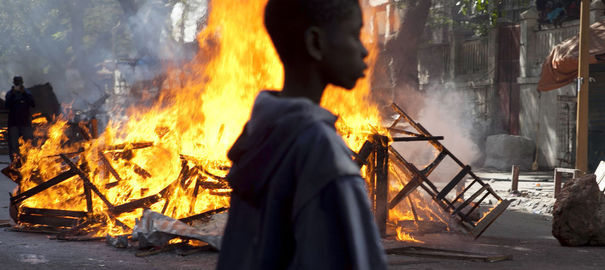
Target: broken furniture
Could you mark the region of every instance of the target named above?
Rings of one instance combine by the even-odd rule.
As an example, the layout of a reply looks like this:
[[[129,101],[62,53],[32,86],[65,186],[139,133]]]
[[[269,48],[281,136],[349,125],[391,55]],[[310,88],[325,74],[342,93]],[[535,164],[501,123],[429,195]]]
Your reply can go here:
[[[364,144],[356,157],[359,164],[366,164],[369,179],[370,193],[379,229],[382,235],[386,235],[386,225],[388,218],[388,210],[393,208],[400,203],[414,191],[421,187],[442,209],[457,219],[470,234],[476,238],[480,236],[505,210],[511,202],[503,199],[494,192],[491,187],[473,173],[470,166],[463,163],[440,142],[444,138],[440,136],[433,136],[420,124],[416,122],[396,104],[392,104],[392,107],[399,116],[388,129],[393,133],[407,135],[403,137],[393,137],[391,142],[386,136],[374,135]],[[426,141],[436,149],[439,153],[431,163],[424,167],[420,168],[408,161],[390,144],[396,142],[409,142],[412,141]],[[430,175],[446,157],[451,158],[460,168],[459,173],[442,188],[438,188],[430,179]],[[388,183],[389,163],[407,173],[409,180],[405,186],[392,198],[388,201]],[[478,221],[472,217],[480,214],[479,205],[489,196],[494,197],[498,202],[496,206],[490,210],[482,217]],[[470,177],[473,181],[457,194],[451,194],[455,187],[461,184],[466,177]],[[475,186],[480,188],[465,199],[466,194]],[[407,123],[407,128],[402,129],[395,126],[400,122]]]
[[[10,201],[10,208],[11,216],[15,222],[21,225],[20,229],[76,235],[83,233],[89,233],[91,229],[98,229],[98,224],[113,223],[127,232],[133,230],[118,219],[121,214],[147,208],[154,204],[163,202],[162,214],[173,210],[178,202],[170,202],[176,189],[193,188],[193,193],[190,199],[193,206],[200,192],[200,188],[207,189],[214,195],[223,196],[229,196],[228,186],[224,178],[214,175],[206,170],[189,157],[181,155],[181,171],[178,177],[156,194],[151,195],[136,199],[117,205],[109,200],[106,195],[109,190],[119,185],[123,179],[112,166],[111,162],[107,155],[120,156],[130,156],[134,150],[153,147],[153,143],[147,142],[141,142],[106,146],[91,151],[96,151],[106,175],[112,175],[115,181],[100,185],[94,183],[88,176],[90,170],[84,159],[85,150],[68,153],[64,153],[47,157],[56,159],[67,169],[47,181],[40,179],[37,185],[26,190],[19,189],[15,194],[11,194]],[[72,211],[57,209],[32,208],[21,205],[24,201],[34,197],[38,194],[65,181],[79,181],[83,184],[84,190],[83,194],[75,194],[74,197],[82,196],[86,203],[86,211]],[[209,213],[215,213],[217,209],[212,210],[196,215],[192,206],[189,211],[193,215],[180,220],[186,223],[206,218]],[[132,162],[134,173],[143,178],[148,178],[152,175],[146,170]],[[97,196],[104,205],[102,212],[94,211],[93,196]],[[3,170],[13,181],[19,183],[20,177],[17,171]],[[219,208],[221,212],[227,208]]]

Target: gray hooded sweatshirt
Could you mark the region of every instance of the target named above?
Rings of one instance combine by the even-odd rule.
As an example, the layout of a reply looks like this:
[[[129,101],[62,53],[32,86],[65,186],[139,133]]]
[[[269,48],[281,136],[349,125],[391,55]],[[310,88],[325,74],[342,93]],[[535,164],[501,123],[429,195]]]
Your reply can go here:
[[[364,180],[360,177],[360,169],[351,158],[352,152],[336,132],[334,125],[337,117],[306,98],[279,98],[277,92],[264,91],[259,94],[255,102],[250,120],[228,154],[233,163],[227,178],[233,190],[229,215],[218,263],[218,269],[310,269],[314,270],[329,269],[386,269],[386,259],[371,211]]]

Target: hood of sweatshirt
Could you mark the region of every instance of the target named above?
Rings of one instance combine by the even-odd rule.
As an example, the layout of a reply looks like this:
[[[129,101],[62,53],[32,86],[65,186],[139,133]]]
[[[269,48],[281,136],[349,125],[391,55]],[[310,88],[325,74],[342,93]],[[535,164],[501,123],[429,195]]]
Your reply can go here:
[[[254,206],[258,206],[262,199],[263,192],[268,181],[280,164],[281,158],[285,155],[300,133],[311,125],[322,121],[333,128],[337,119],[335,115],[306,98],[284,98],[278,97],[278,92],[268,91],[263,91],[257,97],[254,104],[250,119],[245,126],[243,131],[230,150],[228,156],[233,164],[227,178],[234,192],[245,201]]]

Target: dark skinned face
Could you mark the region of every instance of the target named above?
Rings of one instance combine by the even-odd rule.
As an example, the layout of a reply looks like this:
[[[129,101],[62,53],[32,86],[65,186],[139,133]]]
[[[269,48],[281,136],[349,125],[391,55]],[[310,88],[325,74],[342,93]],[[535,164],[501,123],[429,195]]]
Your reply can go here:
[[[368,53],[361,41],[360,36],[363,23],[361,11],[358,7],[348,18],[324,28],[325,38],[325,49],[321,63],[322,71],[328,83],[351,90],[355,85],[357,80],[365,76],[364,71],[368,68],[363,59],[367,58]]]

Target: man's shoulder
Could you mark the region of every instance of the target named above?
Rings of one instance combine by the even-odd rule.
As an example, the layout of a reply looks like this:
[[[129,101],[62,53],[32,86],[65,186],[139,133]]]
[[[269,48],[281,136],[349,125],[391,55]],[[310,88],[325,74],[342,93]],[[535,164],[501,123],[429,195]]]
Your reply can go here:
[[[345,146],[344,142],[340,136],[336,131],[334,127],[327,123],[318,121],[310,124],[297,136],[296,143],[315,147],[321,146],[334,145]]]
[[[298,152],[300,167],[307,167],[304,170],[310,167],[318,168],[319,167],[324,167],[325,171],[330,171],[337,174],[342,173],[346,174],[355,173],[359,173],[359,169],[352,160],[353,153],[333,127],[326,123],[314,123],[302,132],[296,140],[294,146]],[[323,170],[316,170],[317,173]]]

